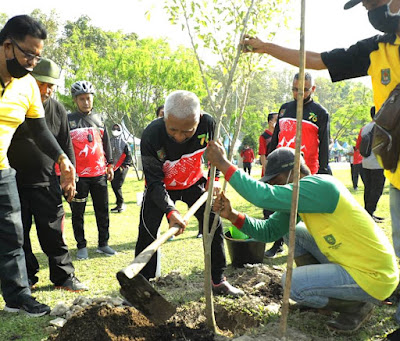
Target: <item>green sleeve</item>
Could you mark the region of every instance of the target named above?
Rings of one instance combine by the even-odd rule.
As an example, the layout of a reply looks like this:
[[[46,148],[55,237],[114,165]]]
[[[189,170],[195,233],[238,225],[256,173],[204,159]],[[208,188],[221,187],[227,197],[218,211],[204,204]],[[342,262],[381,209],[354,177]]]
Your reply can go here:
[[[290,214],[280,212],[276,212],[269,217],[269,218],[265,220],[253,218],[246,215],[244,224],[240,230],[255,239],[264,242],[271,242],[275,241],[279,239],[283,236],[288,233],[289,230]]]
[[[290,212],[292,199],[293,185],[289,184],[281,186],[277,185],[273,186],[267,184],[260,181],[255,180],[240,170],[236,170],[229,180],[230,185],[244,198],[251,203],[261,208],[279,212]],[[338,187],[335,185],[333,177],[329,175],[311,175],[301,179],[299,183],[299,194],[298,213],[332,213],[335,211],[340,195]]]

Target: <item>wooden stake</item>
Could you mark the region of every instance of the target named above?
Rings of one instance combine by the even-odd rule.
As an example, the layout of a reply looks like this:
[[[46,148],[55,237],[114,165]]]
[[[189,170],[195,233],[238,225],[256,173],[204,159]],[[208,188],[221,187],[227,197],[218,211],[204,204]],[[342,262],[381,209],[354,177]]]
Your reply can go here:
[[[286,339],[287,324],[287,320],[289,309],[289,301],[293,268],[295,239],[295,230],[297,218],[299,191],[300,165],[300,157],[302,130],[303,108],[304,85],[305,63],[305,4],[306,0],[301,0],[301,19],[300,42],[300,54],[298,87],[296,121],[297,119],[296,128],[295,163],[294,168],[293,189],[291,209],[289,235],[289,250],[287,260],[287,269],[285,283],[283,300],[279,331],[281,339]]]

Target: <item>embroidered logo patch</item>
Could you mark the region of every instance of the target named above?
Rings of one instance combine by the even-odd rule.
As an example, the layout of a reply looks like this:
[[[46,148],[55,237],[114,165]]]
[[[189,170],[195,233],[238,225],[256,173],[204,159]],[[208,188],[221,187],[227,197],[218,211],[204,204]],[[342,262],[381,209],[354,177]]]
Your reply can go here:
[[[315,122],[313,123],[317,122],[317,115],[314,113],[310,113],[309,116],[310,121]]]
[[[161,149],[157,151],[157,156],[161,161],[165,160],[166,155],[164,149]]]
[[[69,121],[70,128],[73,129],[77,128],[77,125],[75,121]]]
[[[209,137],[208,133],[206,133],[204,134],[198,135],[197,137],[200,141],[200,145],[203,146],[205,142],[207,144],[209,141]]]
[[[328,244],[333,245],[337,242],[336,241],[335,237],[332,234],[324,236],[324,238]]]
[[[391,81],[391,77],[390,70],[389,68],[387,69],[381,69],[381,83],[384,85],[388,85]]]

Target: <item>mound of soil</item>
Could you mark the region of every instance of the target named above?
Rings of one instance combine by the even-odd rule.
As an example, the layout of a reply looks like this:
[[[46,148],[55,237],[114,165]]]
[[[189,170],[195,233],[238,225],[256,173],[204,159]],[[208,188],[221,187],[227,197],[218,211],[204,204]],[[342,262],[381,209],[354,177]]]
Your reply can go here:
[[[153,282],[154,287],[161,293],[172,293],[180,291],[186,293],[186,301],[178,306],[176,314],[169,319],[165,324],[156,326],[143,315],[133,307],[114,307],[107,305],[92,305],[72,316],[57,335],[51,336],[49,340],[56,341],[92,341],[97,340],[126,341],[141,341],[184,340],[203,341],[221,340],[221,336],[215,336],[206,326],[205,307],[204,300],[201,296],[202,284],[202,277],[188,279],[175,272]],[[232,271],[229,275],[229,282],[245,291],[245,296],[237,299],[222,297],[214,297],[216,323],[224,335],[231,337],[242,334],[252,328],[257,327],[263,322],[271,306],[275,307],[272,312],[277,312],[281,303],[283,291],[280,284],[281,270],[271,268],[263,264],[257,264]],[[187,288],[192,288],[192,292]]]
[[[96,341],[102,340],[123,341],[131,341],[158,340],[162,341],[179,340],[208,341],[214,340],[213,334],[205,326],[196,329],[187,327],[178,323],[168,323],[164,325],[156,326],[134,308],[130,307],[124,307],[112,308],[107,306],[93,305],[75,315],[67,322],[58,335],[50,340],[59,341]]]

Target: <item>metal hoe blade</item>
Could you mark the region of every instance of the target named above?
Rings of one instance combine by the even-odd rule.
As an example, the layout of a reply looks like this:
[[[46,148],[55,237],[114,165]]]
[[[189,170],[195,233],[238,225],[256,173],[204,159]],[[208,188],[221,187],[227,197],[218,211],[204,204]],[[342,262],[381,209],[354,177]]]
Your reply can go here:
[[[121,271],[117,273],[117,278],[121,286],[120,291],[127,301],[151,321],[157,325],[164,323],[167,320],[175,313],[176,307],[167,301],[161,296],[141,274],[137,274],[134,278],[129,278]]]

